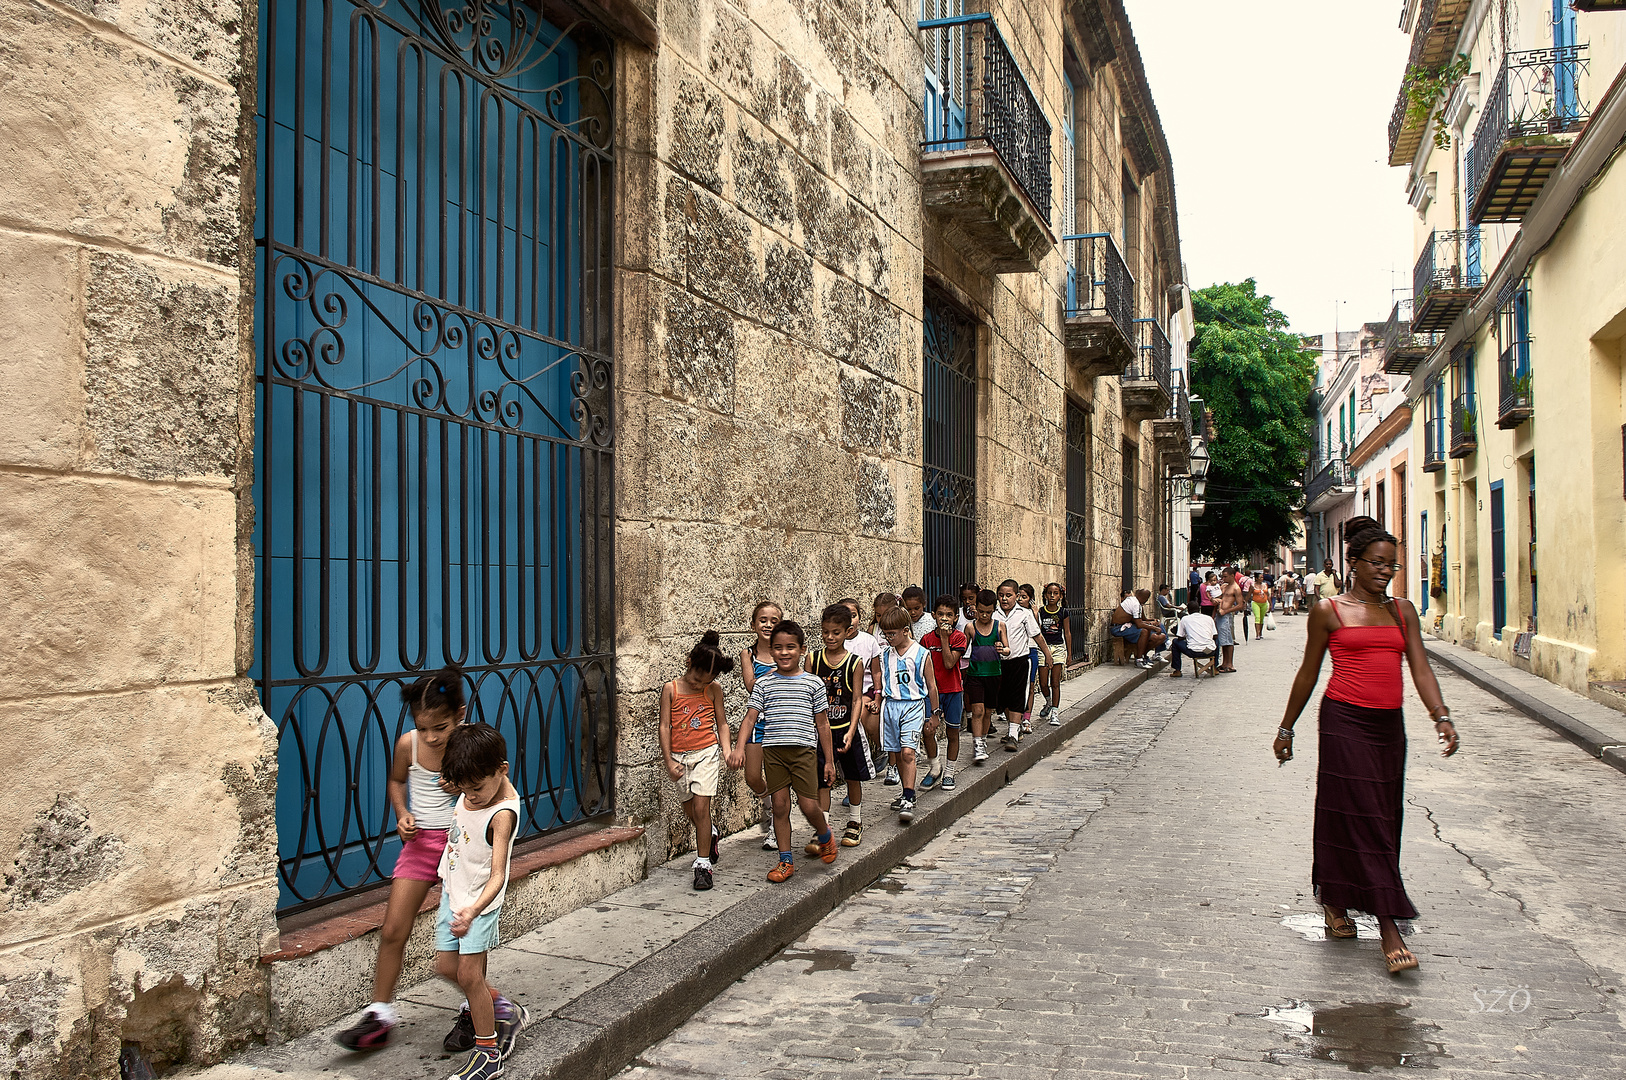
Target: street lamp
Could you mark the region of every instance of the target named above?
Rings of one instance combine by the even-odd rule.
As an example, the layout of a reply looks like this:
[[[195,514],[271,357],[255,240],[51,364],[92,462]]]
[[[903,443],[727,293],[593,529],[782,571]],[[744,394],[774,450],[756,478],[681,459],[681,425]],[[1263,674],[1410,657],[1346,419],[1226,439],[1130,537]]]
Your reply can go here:
[[[1197,436],[1193,436],[1191,441],[1190,460],[1190,472],[1192,476],[1200,478],[1206,476],[1210,465],[1210,456],[1207,449],[1206,441]]]

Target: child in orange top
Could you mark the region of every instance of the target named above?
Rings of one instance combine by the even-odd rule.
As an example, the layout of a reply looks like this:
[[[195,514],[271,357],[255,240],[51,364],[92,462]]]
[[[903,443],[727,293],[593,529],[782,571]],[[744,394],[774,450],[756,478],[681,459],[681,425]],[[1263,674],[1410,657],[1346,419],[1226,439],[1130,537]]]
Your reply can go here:
[[[712,889],[712,867],[717,858],[718,833],[711,819],[711,801],[715,797],[722,765],[724,697],[715,677],[733,671],[734,661],[721,652],[719,632],[709,629],[689,653],[687,669],[681,678],[663,685],[660,700],[659,737],[667,771],[680,787],[685,809],[696,831],[697,855],[694,865],[694,890]]]

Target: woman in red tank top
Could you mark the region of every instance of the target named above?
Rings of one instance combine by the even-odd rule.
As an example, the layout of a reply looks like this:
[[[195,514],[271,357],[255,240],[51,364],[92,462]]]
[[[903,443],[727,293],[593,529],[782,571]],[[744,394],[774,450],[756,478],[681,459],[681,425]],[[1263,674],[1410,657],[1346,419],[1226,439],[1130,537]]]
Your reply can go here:
[[[1316,602],[1310,613],[1305,657],[1294,682],[1273,751],[1280,762],[1292,760],[1293,728],[1317,683],[1324,653],[1331,652],[1334,670],[1318,711],[1319,750],[1312,880],[1331,938],[1354,938],[1357,930],[1347,911],[1354,908],[1377,916],[1386,966],[1391,974],[1419,966],[1403,942],[1395,920],[1414,918],[1417,913],[1405,891],[1399,871],[1406,741],[1402,709],[1402,657],[1411,669],[1414,684],[1434,721],[1444,757],[1456,753],[1459,740],[1426,657],[1417,616],[1409,601],[1387,597],[1389,583],[1396,571],[1397,540],[1369,517],[1355,517],[1345,524],[1350,571],[1346,593]]]

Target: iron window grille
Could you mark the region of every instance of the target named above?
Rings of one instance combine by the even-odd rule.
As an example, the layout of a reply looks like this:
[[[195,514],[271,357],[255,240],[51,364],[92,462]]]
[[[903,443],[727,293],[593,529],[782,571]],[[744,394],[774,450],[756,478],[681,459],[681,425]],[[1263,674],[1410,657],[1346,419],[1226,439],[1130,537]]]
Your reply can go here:
[[[395,739],[412,725],[398,692],[419,675],[453,661],[464,668],[470,720],[488,722],[506,736],[523,838],[603,816],[612,811],[614,760],[612,310],[614,84],[610,37],[587,21],[555,28],[518,0],[262,0],[259,28],[255,484],[256,652],[251,675],[279,734],[279,910],[295,911],[386,880],[399,844],[384,782]]]
[[[1085,608],[1088,598],[1088,517],[1089,445],[1088,412],[1081,406],[1069,398],[1066,403],[1066,446],[1065,457],[1066,479],[1065,505],[1066,509],[1066,583],[1067,601],[1074,611],[1070,617],[1074,659],[1092,658],[1091,640],[1092,632],[1090,615]]]
[[[976,324],[948,299],[934,290],[927,290],[923,311],[924,398],[923,405],[923,582],[929,601],[942,593],[957,596],[960,584],[975,580],[977,489],[975,477],[976,420]]]
[[[1167,393],[1171,388],[1171,365],[1172,349],[1170,341],[1157,319],[1148,318],[1136,320],[1140,328],[1139,341],[1136,357],[1125,368],[1121,375],[1124,380],[1153,381]]]
[[[1505,428],[1515,427],[1533,415],[1533,379],[1529,314],[1530,295],[1527,280],[1519,280],[1498,307],[1496,322],[1499,351],[1498,362],[1498,387],[1499,393],[1498,426]]]

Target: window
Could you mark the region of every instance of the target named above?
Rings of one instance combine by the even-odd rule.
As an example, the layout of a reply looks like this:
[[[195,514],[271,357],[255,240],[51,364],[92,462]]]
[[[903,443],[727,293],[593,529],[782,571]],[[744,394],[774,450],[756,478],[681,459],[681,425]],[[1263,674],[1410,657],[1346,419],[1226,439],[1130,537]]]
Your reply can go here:
[[[1380,480],[1376,485],[1375,494],[1376,512],[1375,517],[1379,525],[1387,530],[1386,487],[1385,482]]]
[[[955,304],[935,290],[927,289],[923,311],[924,400],[923,405],[923,492],[924,562],[922,584],[930,599],[945,593],[957,596],[959,584],[975,580],[976,488],[975,474],[976,390],[975,380],[976,326]]]
[[[1089,416],[1084,408],[1069,398],[1066,404],[1066,589],[1068,605],[1080,611],[1073,619],[1072,638],[1075,658],[1087,657],[1091,635],[1090,616],[1083,610],[1088,600],[1088,538]]]

